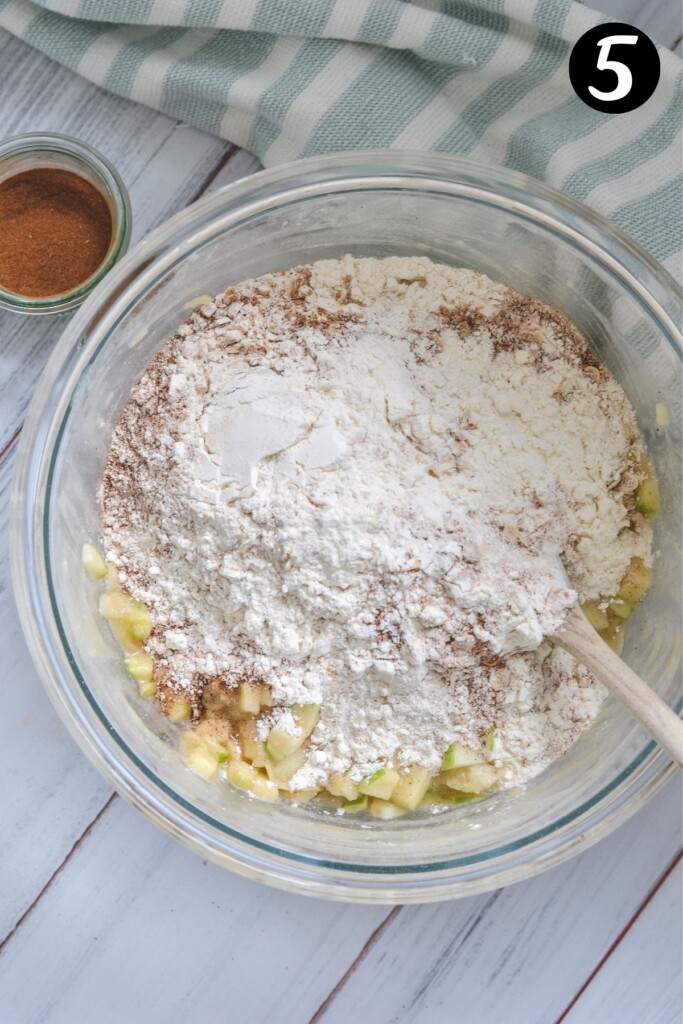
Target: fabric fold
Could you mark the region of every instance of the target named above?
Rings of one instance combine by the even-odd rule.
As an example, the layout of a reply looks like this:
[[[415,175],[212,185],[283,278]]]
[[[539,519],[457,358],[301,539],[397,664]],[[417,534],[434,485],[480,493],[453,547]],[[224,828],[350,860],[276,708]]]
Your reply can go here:
[[[632,113],[613,115],[593,111],[574,95],[568,76],[568,58],[573,44],[585,31],[610,19],[571,0],[271,0],[0,0],[0,26],[97,84],[255,152],[266,166],[315,153],[364,148],[435,149],[522,171],[565,190],[610,217],[677,275],[681,248],[680,187],[683,110],[680,60],[660,46],[661,78],[653,98]]]

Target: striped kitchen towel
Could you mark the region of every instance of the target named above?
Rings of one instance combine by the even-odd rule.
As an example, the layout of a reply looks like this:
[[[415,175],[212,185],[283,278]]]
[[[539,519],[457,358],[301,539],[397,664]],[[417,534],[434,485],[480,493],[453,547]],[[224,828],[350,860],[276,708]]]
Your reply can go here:
[[[588,29],[609,19],[570,0],[185,0],[0,0],[0,25],[108,90],[147,104],[255,152],[266,165],[323,152],[363,148],[435,149],[517,169],[553,184],[612,218],[677,275],[680,266],[683,183],[681,172],[681,74],[679,58],[660,47],[662,75],[654,96],[636,111],[620,115],[595,112],[575,97],[568,79],[568,56],[574,42]]]

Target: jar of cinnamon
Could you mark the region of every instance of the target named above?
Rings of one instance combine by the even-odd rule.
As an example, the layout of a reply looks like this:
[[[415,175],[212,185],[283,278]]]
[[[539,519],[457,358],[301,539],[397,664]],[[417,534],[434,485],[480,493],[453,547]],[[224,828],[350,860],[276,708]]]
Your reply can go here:
[[[87,144],[66,135],[30,133],[0,143],[0,307],[27,313],[60,312],[78,306],[127,249],[131,231],[131,211],[128,195],[121,179],[107,159]]]

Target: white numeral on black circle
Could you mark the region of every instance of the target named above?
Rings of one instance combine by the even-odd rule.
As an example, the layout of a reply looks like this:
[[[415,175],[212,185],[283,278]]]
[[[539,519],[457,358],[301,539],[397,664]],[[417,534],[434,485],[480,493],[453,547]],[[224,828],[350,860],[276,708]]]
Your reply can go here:
[[[592,86],[587,87],[592,96],[601,101],[617,101],[627,96],[631,90],[633,83],[632,73],[628,66],[619,61],[609,60],[609,52],[612,45],[635,45],[638,41],[638,35],[613,35],[604,37],[598,41],[599,52],[597,63],[597,70],[613,70],[617,76],[617,83],[614,89],[608,92],[599,90]]]

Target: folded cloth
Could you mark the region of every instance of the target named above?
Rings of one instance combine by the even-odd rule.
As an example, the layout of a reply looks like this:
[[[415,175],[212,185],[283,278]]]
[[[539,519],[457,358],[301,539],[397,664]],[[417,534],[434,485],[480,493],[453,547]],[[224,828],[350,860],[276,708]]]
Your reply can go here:
[[[366,148],[432,149],[460,154],[481,162],[517,169],[557,186],[611,218],[677,275],[682,244],[681,105],[681,61],[660,47],[661,77],[654,95],[637,110],[619,115],[596,112],[575,96],[568,78],[568,56],[575,41],[587,30],[610,19],[569,0],[175,0],[0,0],[0,25],[101,86],[158,109],[256,153],[266,166],[321,152]]]

